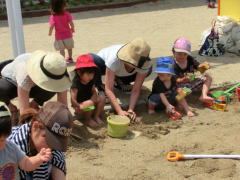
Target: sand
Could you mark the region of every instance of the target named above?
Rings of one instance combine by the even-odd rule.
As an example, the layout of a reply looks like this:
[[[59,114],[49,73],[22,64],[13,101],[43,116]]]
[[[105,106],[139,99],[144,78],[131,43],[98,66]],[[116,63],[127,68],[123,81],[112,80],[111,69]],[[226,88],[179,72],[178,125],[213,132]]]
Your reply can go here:
[[[168,162],[166,156],[169,151],[177,151],[187,154],[240,154],[239,138],[239,101],[229,103],[227,112],[216,111],[205,108],[197,100],[199,94],[193,94],[188,100],[191,108],[198,114],[193,118],[182,117],[184,119],[175,121],[168,118],[163,112],[152,116],[147,115],[146,105],[142,104],[137,107],[138,118],[139,122],[129,128],[132,132],[124,139],[115,139],[107,136],[106,126],[96,131],[85,127],[76,120],[74,131],[82,140],[71,138],[69,148],[66,154],[68,171],[67,178],[71,180],[80,179],[86,180],[99,179],[109,180],[114,179],[186,179],[239,179],[240,166],[237,160],[221,159],[212,159],[192,160],[177,162]],[[201,62],[206,60],[211,63],[212,69],[208,71],[214,79],[213,87],[225,82],[239,82],[239,57],[233,54],[226,54],[220,57],[201,57],[197,56],[201,34],[205,29],[209,28],[212,20],[217,14],[217,9],[208,9],[204,0],[160,0],[155,3],[149,3],[127,8],[113,9],[74,13],[76,30],[74,37],[75,42],[74,57],[84,53],[95,52],[109,45],[128,42],[136,37],[143,37],[152,46],[151,55],[153,59],[160,56],[170,56],[172,43],[178,37],[185,36],[191,40],[193,55]],[[53,50],[53,37],[48,37],[48,16],[36,18],[27,18],[23,20],[26,49],[28,53],[38,49]],[[0,21],[0,28],[1,39],[0,44],[1,49],[0,60],[12,58],[12,54],[10,36],[6,21]],[[140,100],[145,101],[155,75],[154,72],[144,83],[144,89]],[[128,96],[124,95],[122,101],[126,100]]]

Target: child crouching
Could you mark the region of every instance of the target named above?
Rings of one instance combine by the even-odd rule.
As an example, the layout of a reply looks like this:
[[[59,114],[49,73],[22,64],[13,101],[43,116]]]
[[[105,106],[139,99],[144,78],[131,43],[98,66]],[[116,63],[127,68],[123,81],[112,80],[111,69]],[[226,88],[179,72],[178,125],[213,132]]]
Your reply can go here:
[[[104,109],[105,101],[105,95],[101,93],[102,94],[98,94],[95,87],[95,76],[97,68],[91,55],[86,54],[78,57],[76,63],[75,70],[76,74],[73,80],[73,83],[71,89],[71,100],[72,106],[75,110],[75,114],[78,115],[84,114],[85,115],[85,119],[84,123],[89,126],[93,128],[100,126],[104,124],[102,120],[101,121],[100,116]],[[95,118],[91,119],[92,110],[94,109],[87,109],[90,107],[95,107],[94,117]]]
[[[158,75],[153,82],[152,91],[149,97],[148,104],[148,113],[151,114],[155,113],[155,110],[162,110],[166,109],[166,113],[175,111],[175,106],[179,105],[179,106],[183,108],[186,114],[190,117],[194,116],[194,113],[190,111],[190,110],[186,101],[184,98],[178,101],[176,100],[177,90],[176,80],[174,76],[175,75],[174,68],[174,61],[172,58],[166,57],[162,57],[157,59],[157,65],[155,71]]]

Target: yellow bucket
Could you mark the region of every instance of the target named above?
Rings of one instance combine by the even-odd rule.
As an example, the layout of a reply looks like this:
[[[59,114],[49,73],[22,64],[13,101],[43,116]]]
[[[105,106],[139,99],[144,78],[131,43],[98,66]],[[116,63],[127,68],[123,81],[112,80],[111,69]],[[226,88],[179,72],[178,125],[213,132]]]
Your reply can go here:
[[[129,123],[130,125],[130,120],[127,116],[115,115],[111,115],[107,117],[108,127],[107,125],[108,134],[109,136],[117,138],[121,138],[126,136],[128,128]]]

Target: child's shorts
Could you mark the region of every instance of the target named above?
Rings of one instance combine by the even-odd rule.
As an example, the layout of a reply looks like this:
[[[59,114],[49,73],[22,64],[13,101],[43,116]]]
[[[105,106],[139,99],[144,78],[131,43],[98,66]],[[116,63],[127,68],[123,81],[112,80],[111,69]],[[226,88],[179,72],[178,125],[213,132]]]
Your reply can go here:
[[[155,105],[155,110],[162,110],[166,109],[166,108],[161,99],[159,94],[151,94],[148,99],[148,103],[151,104]],[[169,102],[171,105],[175,106],[177,105],[176,94],[172,94],[167,98]]]
[[[73,38],[69,38],[67,39],[59,40],[55,40],[54,45],[55,49],[58,51],[66,49],[73,49],[74,47],[74,43]]]

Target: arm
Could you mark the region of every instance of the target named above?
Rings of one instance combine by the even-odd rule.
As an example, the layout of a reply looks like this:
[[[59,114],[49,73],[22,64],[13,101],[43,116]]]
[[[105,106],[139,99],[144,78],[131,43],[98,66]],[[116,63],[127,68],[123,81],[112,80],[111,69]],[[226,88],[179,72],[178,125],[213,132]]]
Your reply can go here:
[[[40,152],[35,156],[32,157],[24,156],[24,158],[19,162],[19,166],[22,170],[27,171],[33,171],[39,167],[43,162],[48,162],[50,160],[51,156],[51,150],[49,149],[42,148]]]
[[[91,99],[94,103],[95,105],[98,101],[98,95],[96,89],[96,88],[94,85],[92,88],[92,94]]]
[[[65,104],[67,106],[68,105],[67,100],[67,91],[62,91],[64,92],[58,92],[57,95],[57,101],[63,103],[61,104]]]
[[[17,89],[18,94],[18,98],[19,104],[20,114],[22,114],[25,109],[29,108],[29,91],[27,91],[22,88],[18,86]]]
[[[126,115],[127,117],[128,113],[125,111],[123,111],[119,104],[118,105],[117,99],[114,93],[113,94],[114,81],[115,77],[115,73],[108,68],[106,68],[105,83],[105,91],[113,108],[117,113],[119,115]]]
[[[183,77],[181,78],[177,78],[176,81],[178,83],[186,83],[190,82],[190,79],[186,78],[188,77]]]
[[[77,101],[77,97],[78,89],[76,88],[72,88],[70,89],[71,101],[72,107],[75,107],[73,108],[78,107],[79,107],[79,103]]]
[[[51,25],[50,24],[49,31],[48,35],[51,36],[52,34],[52,30],[53,32],[54,27],[55,26]]]
[[[141,90],[142,85],[147,75],[147,73],[144,74],[138,73],[137,74],[133,87],[130,98],[129,107],[128,112],[133,112],[134,114],[134,108],[135,110],[136,103],[139,97]]]
[[[51,171],[52,179],[57,180],[65,180],[66,178],[66,167],[65,156],[63,152],[57,151],[52,151],[52,160],[51,162],[52,166]]]
[[[65,173],[56,167],[54,166],[52,166],[51,175],[52,173],[52,179],[55,180],[66,180],[66,176]]]
[[[71,94],[71,102],[72,106],[75,110],[75,111],[79,112],[79,110],[82,110],[88,106],[94,105],[94,103],[92,99],[87,100],[81,103],[78,103],[77,101],[77,97],[78,89],[76,88],[71,88],[70,92]]]
[[[70,24],[70,28],[71,28],[73,34],[75,31],[75,27],[73,21],[72,21],[68,24]]]
[[[167,99],[164,93],[160,93],[160,97],[167,110],[168,111],[172,111],[174,107],[174,106],[171,105]]]

